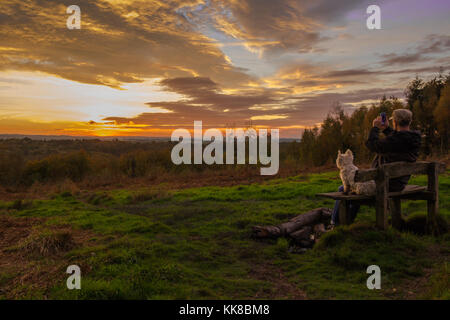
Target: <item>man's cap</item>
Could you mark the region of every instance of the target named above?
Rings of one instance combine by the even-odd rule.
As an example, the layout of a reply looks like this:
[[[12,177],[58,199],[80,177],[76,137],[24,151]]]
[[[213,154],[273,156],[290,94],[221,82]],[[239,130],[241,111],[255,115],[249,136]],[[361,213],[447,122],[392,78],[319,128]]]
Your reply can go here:
[[[393,111],[393,116],[389,119],[391,120],[395,120],[397,124],[398,123],[410,123],[412,120],[412,113],[410,110],[406,109],[397,109]]]

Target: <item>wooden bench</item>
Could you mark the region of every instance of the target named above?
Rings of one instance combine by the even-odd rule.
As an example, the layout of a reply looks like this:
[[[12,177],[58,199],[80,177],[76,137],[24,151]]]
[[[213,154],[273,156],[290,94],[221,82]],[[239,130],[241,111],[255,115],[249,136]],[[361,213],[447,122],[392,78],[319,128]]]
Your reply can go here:
[[[376,194],[372,196],[359,195],[349,194],[347,195],[342,192],[320,193],[316,196],[331,198],[335,200],[340,200],[339,213],[339,220],[341,224],[349,224],[351,221],[348,208],[349,202],[357,202],[363,205],[370,205],[375,206],[376,212],[376,222],[377,226],[383,229],[387,229],[388,201],[391,210],[392,222],[393,227],[399,228],[402,222],[401,213],[401,199],[420,200],[426,200],[428,212],[427,225],[433,233],[437,230],[437,225],[436,218],[439,208],[438,190],[439,192],[438,175],[445,172],[445,164],[436,162],[426,162],[422,161],[413,163],[403,162],[397,162],[385,164],[378,168],[358,171],[355,176],[355,182],[363,182],[371,180],[375,180],[376,184]],[[413,174],[427,174],[428,178],[428,186],[424,187],[415,185],[407,185],[403,191],[399,192],[388,192],[388,183],[390,179]]]

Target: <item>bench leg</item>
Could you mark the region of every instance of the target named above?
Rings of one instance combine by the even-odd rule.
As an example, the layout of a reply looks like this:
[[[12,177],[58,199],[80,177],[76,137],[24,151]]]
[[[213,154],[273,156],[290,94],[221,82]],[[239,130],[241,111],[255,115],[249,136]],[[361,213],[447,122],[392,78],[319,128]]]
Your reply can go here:
[[[383,230],[386,230],[387,228],[387,209],[381,205],[376,207],[376,223],[377,227]]]
[[[342,225],[346,225],[350,224],[350,220],[348,206],[348,201],[344,200],[341,200],[339,204],[339,223]]]
[[[438,172],[438,168],[436,163],[432,163],[429,168],[428,177],[428,191],[432,192],[433,198],[427,201],[427,226],[428,230],[432,232],[433,236],[438,234],[437,217],[439,209],[439,193]]]
[[[376,179],[376,223],[377,227],[383,230],[386,230],[388,226],[387,222],[388,202],[388,195],[387,195],[389,187],[388,183],[389,179],[385,172],[383,168],[378,168],[378,175]]]
[[[438,207],[439,209],[438,202],[438,197],[436,194],[436,200],[428,200],[427,203],[427,209],[428,213],[427,218],[427,227],[430,232],[434,235],[438,235],[437,217],[438,213]]]
[[[397,229],[399,230],[401,229],[403,225],[403,221],[401,211],[401,199],[397,198],[392,198],[394,199],[390,199],[390,209],[392,221],[392,226]]]

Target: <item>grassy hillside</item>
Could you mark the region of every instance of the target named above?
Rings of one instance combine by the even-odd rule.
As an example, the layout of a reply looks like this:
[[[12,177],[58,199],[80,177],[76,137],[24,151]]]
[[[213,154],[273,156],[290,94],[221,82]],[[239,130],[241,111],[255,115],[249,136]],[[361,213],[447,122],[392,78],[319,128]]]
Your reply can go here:
[[[332,201],[314,197],[315,193],[335,190],[341,184],[336,171],[322,174],[305,175],[270,181],[266,183],[228,187],[205,187],[171,191],[168,185],[161,185],[157,188],[137,190],[118,190],[98,192],[60,193],[47,200],[28,200],[0,203],[0,298],[153,299],[260,299],[347,298],[351,299],[408,298],[450,298],[449,277],[450,238],[448,234],[438,239],[390,230],[384,232],[374,229],[375,214],[372,208],[363,207],[354,225],[338,228],[324,236],[316,247],[304,254],[290,254],[286,239],[257,241],[250,238],[250,230],[253,225],[277,224],[313,208],[333,205]],[[450,171],[440,177],[440,203],[442,215],[450,219]],[[82,290],[66,290],[66,267],[72,264],[80,265],[82,272]],[[368,290],[366,286],[366,267],[373,264],[380,265],[382,276],[382,290]],[[426,213],[426,201],[404,202],[403,211],[408,216]],[[413,177],[413,183],[426,185],[426,177]]]

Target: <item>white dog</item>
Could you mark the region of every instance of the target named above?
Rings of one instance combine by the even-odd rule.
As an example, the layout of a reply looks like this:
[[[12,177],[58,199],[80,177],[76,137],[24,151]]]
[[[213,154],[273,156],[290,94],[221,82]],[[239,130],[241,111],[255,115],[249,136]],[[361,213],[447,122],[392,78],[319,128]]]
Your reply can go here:
[[[337,166],[340,170],[340,177],[342,181],[344,189],[344,193],[348,194],[349,192],[354,193],[361,195],[371,195],[375,194],[376,188],[375,181],[359,182],[354,182],[355,174],[358,169],[353,163],[353,154],[351,150],[347,149],[347,150],[343,155],[339,149],[337,160],[336,161]]]

